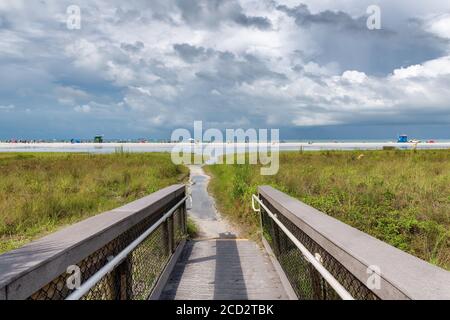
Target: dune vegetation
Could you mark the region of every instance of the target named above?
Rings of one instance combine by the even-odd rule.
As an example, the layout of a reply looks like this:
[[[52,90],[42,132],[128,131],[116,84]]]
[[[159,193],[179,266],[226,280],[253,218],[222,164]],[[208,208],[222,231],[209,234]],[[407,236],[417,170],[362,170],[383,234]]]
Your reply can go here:
[[[108,155],[76,154],[52,153],[20,154],[0,153],[0,252],[4,252],[18,247],[31,240],[69,224],[79,221],[88,217],[120,206],[175,183],[180,183],[188,178],[188,168],[174,165],[169,154],[159,154],[155,153],[137,154],[118,152]]]
[[[245,229],[248,237],[256,237],[259,225],[256,214],[251,210],[251,195],[257,193],[257,185],[270,185],[356,228],[407,252],[446,269],[450,269],[450,150],[411,151],[401,150],[391,151],[307,152],[286,152],[280,154],[280,170],[276,176],[260,176],[258,166],[242,165],[210,165],[206,169],[213,177],[210,186],[210,190],[216,198],[220,209]]]

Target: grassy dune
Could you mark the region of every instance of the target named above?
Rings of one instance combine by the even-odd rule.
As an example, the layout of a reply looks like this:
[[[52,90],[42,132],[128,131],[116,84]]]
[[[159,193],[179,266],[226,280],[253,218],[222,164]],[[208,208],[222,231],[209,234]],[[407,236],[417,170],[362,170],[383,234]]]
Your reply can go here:
[[[244,165],[214,165],[206,168],[213,177],[210,188],[223,212],[238,221],[251,236],[256,236],[258,222],[251,208],[251,195],[257,192],[257,185],[268,184],[344,222],[410,253],[439,266],[450,269],[450,150],[434,151],[392,151],[280,153],[280,170],[277,175],[264,177],[259,175],[259,167]]]
[[[60,227],[76,222],[93,215],[115,208],[149,194],[169,185],[185,180],[189,174],[187,168],[172,164],[169,154],[140,154],[119,153],[107,155],[72,154],[0,154],[0,252],[4,252],[18,247],[35,238],[54,231]]]

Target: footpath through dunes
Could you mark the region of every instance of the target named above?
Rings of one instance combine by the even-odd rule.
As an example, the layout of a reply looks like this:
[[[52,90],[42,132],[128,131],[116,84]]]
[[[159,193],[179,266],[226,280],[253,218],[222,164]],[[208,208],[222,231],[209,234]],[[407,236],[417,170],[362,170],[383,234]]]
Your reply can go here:
[[[242,300],[258,300],[289,299],[284,289],[279,276],[266,253],[254,242],[244,239],[240,239],[238,234],[216,209],[214,200],[208,193],[207,189],[209,178],[200,166],[190,166],[193,204],[189,214],[199,228],[198,238],[187,243],[162,293],[161,300],[229,300],[233,299]]]

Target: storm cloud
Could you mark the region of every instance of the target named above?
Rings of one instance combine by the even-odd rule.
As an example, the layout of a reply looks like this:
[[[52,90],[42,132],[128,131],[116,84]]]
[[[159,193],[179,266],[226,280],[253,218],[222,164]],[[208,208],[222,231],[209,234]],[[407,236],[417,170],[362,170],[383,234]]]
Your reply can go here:
[[[20,0],[0,2],[0,138],[53,138],[90,137],[101,132],[110,137],[167,137],[174,128],[183,127],[190,128],[195,120],[203,120],[205,127],[230,128],[280,128],[282,137],[295,138],[318,136],[361,134],[359,127],[382,128],[379,134],[392,134],[413,127],[421,127],[446,136],[450,123],[450,4],[433,0],[427,3],[406,1],[380,1],[382,30],[369,30],[366,25],[368,1],[339,1],[243,0],[180,0],[78,1],[81,11],[81,30],[67,30],[67,7],[73,3],[66,1],[33,2]],[[377,131],[371,128],[371,136]]]

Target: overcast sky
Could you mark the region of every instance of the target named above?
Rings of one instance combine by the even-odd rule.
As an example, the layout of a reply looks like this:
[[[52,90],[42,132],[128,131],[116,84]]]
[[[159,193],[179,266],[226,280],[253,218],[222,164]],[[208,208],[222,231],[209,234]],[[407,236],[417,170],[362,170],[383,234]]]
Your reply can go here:
[[[368,7],[374,1],[354,0],[337,1],[327,0],[161,0],[96,1],[0,0],[0,138],[89,138],[96,134],[105,134],[107,138],[169,137],[174,128],[192,128],[194,120],[203,120],[206,127],[225,128],[279,128],[283,139],[395,138],[395,134],[404,132],[424,138],[450,138],[450,2],[439,0],[418,1],[404,0],[381,0],[377,2],[381,9],[381,30],[369,30],[366,25]],[[81,7],[81,30],[68,30],[66,9],[70,4]]]

